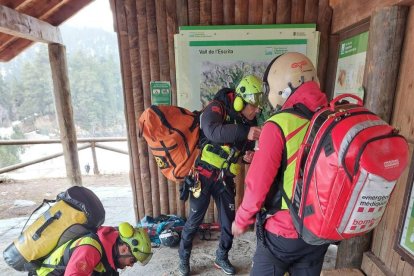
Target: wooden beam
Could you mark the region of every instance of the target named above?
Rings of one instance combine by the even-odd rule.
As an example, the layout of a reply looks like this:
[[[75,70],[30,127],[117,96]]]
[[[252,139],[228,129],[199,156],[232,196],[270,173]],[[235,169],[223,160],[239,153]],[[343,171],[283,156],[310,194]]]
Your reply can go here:
[[[368,1],[352,0],[342,1],[344,0],[330,0],[330,5],[333,9],[333,16],[331,29],[333,33],[337,33],[349,27],[369,18],[375,9],[394,5],[409,6],[414,5],[414,0],[372,0]]]
[[[73,110],[72,106],[67,64],[65,47],[62,45],[52,43],[54,44],[49,44],[49,57],[51,68],[54,90],[54,96],[59,127],[60,129],[60,133],[65,160],[67,176],[71,185],[82,185],[82,181],[81,176],[77,146],[76,130],[73,115]]]
[[[371,18],[370,25],[368,47],[364,76],[365,98],[365,106],[380,116],[385,122],[390,122],[392,112],[394,97],[397,85],[397,80],[401,53],[405,31],[405,26],[408,13],[408,7],[396,6],[383,8],[375,12]]]
[[[23,38],[33,41],[49,43],[63,44],[63,42],[59,28],[53,26],[45,22],[38,19],[18,12],[5,6],[0,5],[0,32],[6,33],[13,36],[17,36]]]
[[[128,135],[128,142],[130,157],[130,177],[135,213],[137,222],[145,216],[145,212],[141,179],[140,164],[139,149],[138,151],[137,131],[135,123],[136,118],[134,113],[132,89],[132,83],[131,68],[129,50],[129,44],[126,13],[123,1],[117,1],[113,0],[112,2],[114,10],[114,20],[116,21],[120,56],[124,99],[124,107],[125,111]]]

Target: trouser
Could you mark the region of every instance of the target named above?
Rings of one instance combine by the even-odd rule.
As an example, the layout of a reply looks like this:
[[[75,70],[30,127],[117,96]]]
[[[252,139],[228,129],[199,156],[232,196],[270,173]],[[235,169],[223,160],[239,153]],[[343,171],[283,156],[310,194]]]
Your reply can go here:
[[[257,248],[254,256],[252,269],[250,275],[254,276],[258,275],[263,276],[282,276],[288,271],[292,276],[319,276],[321,272],[325,254],[328,248],[329,244],[323,245],[309,245],[300,238],[296,239],[290,239],[281,237],[266,231],[265,232],[266,248],[259,240],[257,243]]]
[[[180,259],[189,259],[191,252],[193,239],[198,229],[202,222],[209,205],[211,196],[213,196],[217,207],[221,232],[219,244],[218,253],[223,256],[227,256],[228,251],[231,249],[233,241],[233,236],[231,230],[231,225],[235,218],[235,195],[234,182],[232,177],[226,177],[225,180],[226,186],[223,185],[222,181],[217,181],[215,176],[208,178],[200,174],[199,179],[201,183],[202,190],[199,198],[195,198],[191,192],[190,197],[190,207],[188,219],[182,231],[179,252]]]

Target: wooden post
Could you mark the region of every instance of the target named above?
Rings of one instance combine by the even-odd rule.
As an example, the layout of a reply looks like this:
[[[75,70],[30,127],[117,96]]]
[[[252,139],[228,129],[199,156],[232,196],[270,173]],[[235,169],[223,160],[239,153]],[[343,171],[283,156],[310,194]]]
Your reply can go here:
[[[130,155],[130,165],[131,163],[130,178],[133,194],[133,199],[136,221],[138,221],[145,216],[145,212],[141,182],[140,161],[138,148],[137,135],[135,121],[135,116],[133,102],[131,72],[129,53],[129,41],[127,31],[126,15],[123,1],[117,1],[113,0],[111,3],[114,8],[115,19],[118,32],[118,36],[119,50],[121,63],[123,84],[125,113],[127,122],[128,136],[129,134],[128,144]]]
[[[223,0],[223,17],[224,15],[223,21],[225,25],[230,25],[235,24],[235,0]]]
[[[248,7],[248,23],[251,24],[262,24],[263,6],[263,0],[249,0]]]
[[[329,0],[320,0],[318,10],[316,11],[317,15],[317,29],[320,33],[319,54],[317,68],[318,77],[320,82],[321,91],[325,91],[326,77],[326,72],[328,64],[328,59],[330,54],[329,43],[329,38],[330,30],[332,15],[332,9],[329,5]],[[305,20],[307,20],[307,10],[305,16]]]
[[[274,24],[276,21],[276,1],[270,0],[263,0],[263,5],[262,20],[262,24]]]
[[[189,0],[188,3],[188,9],[189,25],[191,26],[195,25],[199,25],[200,21],[200,0]]]
[[[224,20],[224,9],[223,0],[212,0],[212,24],[215,25],[223,25]]]
[[[248,24],[249,5],[249,2],[245,0],[235,0],[234,6],[235,10],[235,24]]]
[[[151,81],[156,81],[160,80],[160,66],[158,54],[159,53],[158,49],[159,45],[158,43],[157,28],[157,23],[156,8],[155,1],[146,1],[147,19],[148,35],[149,57],[150,71],[151,77]],[[159,189],[160,209],[161,213],[166,214],[168,210],[168,187],[167,180],[158,168],[158,181]]]
[[[65,46],[53,43],[48,45],[49,57],[51,68],[54,90],[54,95],[57,117],[60,130],[60,134],[65,161],[66,171],[68,179],[71,185],[82,185],[82,181],[77,146],[77,141],[75,125],[73,117],[73,112],[67,66]]]
[[[95,142],[92,142],[91,144],[91,148],[93,161],[94,169],[93,167],[94,175],[98,175],[100,174],[99,170],[98,165],[96,154]]]
[[[398,71],[400,63],[401,50],[405,32],[405,25],[409,8],[402,6],[392,6],[383,8],[375,12],[371,18],[369,33],[368,49],[364,74],[365,100],[366,107],[380,116],[384,121],[389,122],[391,117],[397,81]]]
[[[149,88],[151,79],[149,59],[148,31],[147,20],[146,7],[145,0],[138,0],[136,1],[138,29],[141,68],[142,86],[143,93],[144,107],[147,108],[151,105],[151,97]],[[160,216],[160,200],[159,193],[158,172],[158,168],[156,164],[155,160],[150,150],[148,149],[149,166],[150,174],[151,192],[153,209],[153,213],[154,217]]]
[[[306,0],[305,6],[303,23],[316,23],[318,19],[318,9],[321,4],[328,4],[328,8],[329,7],[329,3],[328,0]]]
[[[401,6],[393,6],[377,10],[371,17],[369,34],[368,49],[366,61],[364,77],[365,97],[365,106],[375,113],[379,115],[384,121],[389,122],[391,117],[399,67],[403,39],[405,32],[405,25],[408,12],[408,8]],[[363,252],[370,250],[372,231],[366,235],[341,242],[337,253],[336,268],[359,268],[362,262]]]
[[[292,24],[303,23],[305,10],[305,0],[292,0],[291,5],[291,22]]]
[[[184,26],[188,25],[188,15],[187,13],[188,9],[188,5],[187,0],[176,0],[176,13],[177,25],[180,26]],[[186,211],[185,202],[181,200],[179,200],[179,193],[180,195],[179,189],[179,185],[174,186],[176,187],[175,191],[177,196],[177,214],[183,217],[186,217]],[[169,9],[167,4],[167,13]]]
[[[127,27],[129,43],[129,53],[131,70],[132,90],[134,106],[136,128],[138,128],[138,120],[144,109],[141,73],[138,38],[136,4],[135,0],[125,0],[125,8],[127,20]],[[153,216],[153,206],[152,204],[150,176],[148,147],[143,137],[138,137],[138,146],[140,159],[141,179],[143,194],[143,198],[145,210],[145,215]]]
[[[291,22],[291,0],[277,0],[276,20],[276,23],[279,24],[287,24]]]
[[[176,80],[175,75],[176,69],[175,65],[174,46],[174,34],[178,32],[177,20],[176,11],[176,5],[175,1],[171,0],[165,2],[165,8],[167,36],[168,59],[169,69],[168,73],[169,79],[171,83],[172,103],[173,105],[177,105]],[[170,199],[169,210],[171,214],[177,214],[177,201],[179,201],[179,195],[177,192],[176,187],[178,184],[173,182],[169,182],[169,195]]]
[[[328,98],[328,99],[332,99],[334,93],[336,73],[336,69],[338,56],[339,46],[339,35],[330,35],[329,37],[328,48],[328,58],[327,67],[325,75],[325,81],[320,80],[324,85],[324,90]],[[318,74],[320,73],[318,70]]]
[[[212,4],[211,0],[200,0],[200,25],[211,25],[212,23],[212,13],[211,15],[212,9]]]

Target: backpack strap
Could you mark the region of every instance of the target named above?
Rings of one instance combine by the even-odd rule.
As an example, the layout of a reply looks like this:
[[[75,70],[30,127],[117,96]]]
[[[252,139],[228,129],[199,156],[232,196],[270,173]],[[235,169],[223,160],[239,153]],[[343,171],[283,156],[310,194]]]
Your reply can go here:
[[[310,109],[303,104],[302,103],[298,103],[294,105],[293,108],[294,111],[298,112],[298,114],[309,120],[311,120],[314,114]]]
[[[20,233],[22,235],[24,230],[26,226],[33,214],[41,208],[46,204],[48,204],[50,209],[50,204],[48,203],[53,203],[57,201],[55,200],[53,200],[43,199],[43,202],[31,213],[29,217],[26,221]]]
[[[79,238],[72,239],[68,244],[64,251],[64,253],[60,262],[60,264],[56,265],[46,264],[42,264],[41,266],[63,271],[66,269],[67,265],[69,262],[72,254],[78,246],[71,248],[73,244],[73,243],[82,238],[89,237],[96,241],[101,248],[100,249],[98,248],[92,244],[86,244],[92,246],[98,250],[101,254],[101,258],[100,262],[102,263],[104,267],[106,272],[103,274],[108,275],[113,275],[113,271],[115,271],[110,265],[106,255],[104,247],[101,242],[97,234],[96,233],[90,232],[90,233]]]

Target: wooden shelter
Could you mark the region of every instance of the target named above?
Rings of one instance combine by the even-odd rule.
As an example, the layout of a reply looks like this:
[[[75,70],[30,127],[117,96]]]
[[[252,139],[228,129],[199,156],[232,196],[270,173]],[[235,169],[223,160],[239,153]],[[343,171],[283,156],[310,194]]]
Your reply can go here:
[[[63,1],[51,0],[16,0],[12,1],[6,0],[0,0],[0,61],[5,62],[9,61],[35,42],[48,43],[49,54],[54,90],[54,97],[64,156],[67,175],[69,182],[73,185],[82,185],[78,154],[76,133],[72,109],[70,88],[67,70],[66,52],[58,26],[88,4],[93,0],[67,0]]]
[[[178,31],[178,26],[217,25],[315,23],[321,33],[318,63],[318,72],[322,88],[328,95],[333,96],[340,41],[369,30],[369,38],[364,71],[365,105],[399,129],[401,134],[407,138],[412,156],[414,139],[413,108],[414,58],[410,51],[414,44],[414,0],[373,0],[369,1],[351,0],[155,0],[110,0],[119,44],[131,165],[130,176],[133,190],[134,204],[137,220],[145,216],[173,213],[185,216],[187,208],[178,198],[178,186],[167,181],[159,172],[144,140],[138,137],[137,118],[151,103],[149,81],[170,81],[173,92],[173,103],[177,103],[176,90],[176,74],[173,37]],[[72,0],[64,1],[35,0],[0,1],[0,10],[3,14],[0,21],[0,48],[0,60],[8,61],[35,40],[49,43],[50,58],[54,74],[55,96],[62,136],[62,142],[65,146],[68,174],[76,183],[79,167],[77,163],[76,134],[73,125],[69,88],[66,74],[64,48],[61,44],[59,31],[55,27],[91,1]],[[342,242],[338,249],[337,267],[360,267],[366,275],[412,275],[414,271],[414,256],[402,247],[401,233],[406,225],[407,210],[411,210],[407,203],[410,199],[414,170],[407,169],[399,181],[381,223],[370,235]],[[243,194],[243,177],[237,180],[236,204],[240,204]],[[205,220],[210,221],[217,219],[217,213],[212,203]],[[411,157],[410,168],[414,166]],[[17,20],[20,24],[12,24]]]
[[[408,139],[412,151],[414,135],[411,119],[414,114],[410,105],[412,86],[414,75],[410,47],[414,46],[413,38],[414,16],[414,1],[381,0],[365,1],[351,0],[347,1],[335,0],[225,0],[124,0],[122,1],[111,1],[118,37],[124,85],[125,107],[131,156],[131,180],[133,184],[136,213],[138,218],[148,215],[156,216],[162,213],[186,214],[186,206],[178,199],[178,187],[172,183],[168,183],[158,170],[144,140],[136,136],[138,131],[136,118],[151,104],[149,86],[150,81],[171,81],[173,93],[173,103],[176,103],[176,83],[173,35],[178,33],[178,26],[301,23],[317,23],[317,29],[321,32],[318,65],[318,74],[323,88],[329,96],[333,94],[338,54],[339,42],[346,38],[364,31],[370,31],[364,77],[365,104],[384,119],[400,129],[402,134]],[[373,234],[341,243],[338,253],[337,267],[361,267],[367,275],[412,275],[414,263],[394,249],[399,239],[399,224],[407,185],[412,185],[408,179],[408,170],[398,183],[384,218]],[[243,194],[243,178],[237,180],[236,204],[240,204]],[[210,222],[218,217],[216,211],[212,203],[205,219]]]

